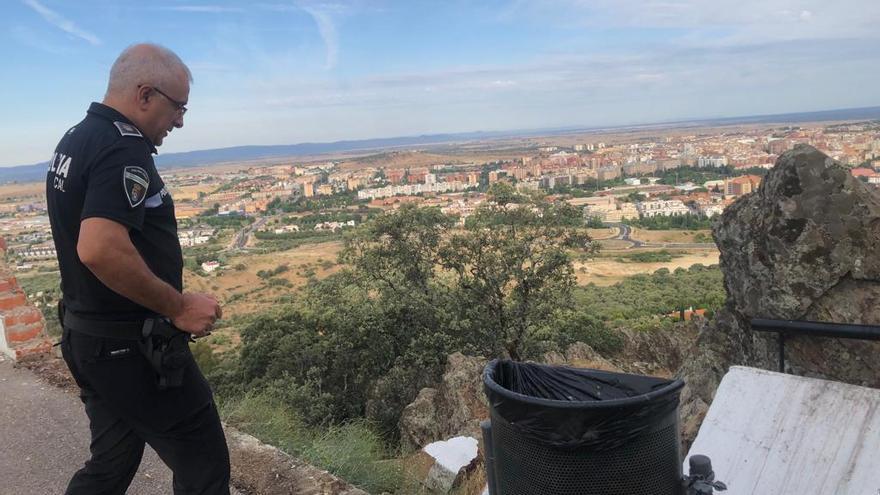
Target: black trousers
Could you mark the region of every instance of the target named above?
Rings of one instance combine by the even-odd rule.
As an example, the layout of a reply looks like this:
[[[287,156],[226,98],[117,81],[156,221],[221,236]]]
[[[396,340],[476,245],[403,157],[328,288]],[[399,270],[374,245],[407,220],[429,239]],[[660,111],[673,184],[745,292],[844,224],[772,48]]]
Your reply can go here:
[[[62,355],[79,387],[91,429],[90,460],[71,478],[66,495],[123,495],[137,472],[146,442],[173,471],[173,494],[178,495],[228,495],[230,476],[229,456],[225,438],[210,388],[191,355],[184,374],[183,386],[162,391],[158,389],[154,372],[133,341],[93,337],[65,328],[62,340]]]

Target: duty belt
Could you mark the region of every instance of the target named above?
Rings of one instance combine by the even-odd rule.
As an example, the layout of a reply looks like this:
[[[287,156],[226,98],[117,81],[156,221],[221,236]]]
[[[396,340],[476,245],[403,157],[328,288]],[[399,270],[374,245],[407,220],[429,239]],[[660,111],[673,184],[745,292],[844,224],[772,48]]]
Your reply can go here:
[[[148,318],[141,321],[111,321],[86,319],[65,311],[63,304],[59,303],[59,317],[64,327],[72,331],[95,337],[129,340],[136,341],[141,354],[147,359],[156,374],[157,386],[160,391],[181,386],[186,365],[192,362],[192,356],[188,344],[192,340],[190,335],[179,330],[167,319],[162,317]]]
[[[91,336],[102,338],[110,338],[126,340],[134,340],[138,341],[144,338],[144,328],[146,322],[152,322],[154,319],[150,319],[135,321],[108,321],[82,318],[68,311],[63,311],[63,326],[71,330]]]

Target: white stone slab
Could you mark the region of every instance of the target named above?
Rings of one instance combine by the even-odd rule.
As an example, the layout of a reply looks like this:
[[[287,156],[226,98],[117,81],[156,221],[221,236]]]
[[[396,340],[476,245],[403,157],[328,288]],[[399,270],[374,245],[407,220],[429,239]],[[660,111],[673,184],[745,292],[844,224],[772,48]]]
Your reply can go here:
[[[688,456],[702,454],[710,456],[717,480],[727,483],[729,495],[878,495],[880,491],[880,390],[824,380],[801,377],[745,367],[732,367],[723,379]],[[685,458],[684,473],[688,473],[688,462]]]
[[[434,442],[425,446],[423,450],[430,455],[443,467],[451,472],[456,473],[463,467],[469,465],[478,454],[478,441],[473,437],[458,436],[445,441]]]

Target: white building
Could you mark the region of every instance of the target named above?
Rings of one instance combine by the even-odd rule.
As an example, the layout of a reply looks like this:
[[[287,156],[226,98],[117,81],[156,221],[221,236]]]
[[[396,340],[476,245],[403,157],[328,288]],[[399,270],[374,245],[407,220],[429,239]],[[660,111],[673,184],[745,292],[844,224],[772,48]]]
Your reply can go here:
[[[717,157],[699,156],[697,162],[697,166],[700,168],[712,167],[717,168],[729,165],[728,164],[728,158],[723,156]]]
[[[206,243],[213,237],[215,231],[212,229],[194,229],[190,230],[178,231],[178,236],[181,247],[190,247]]]
[[[692,213],[690,209],[680,200],[657,200],[653,201],[638,202],[636,207],[641,217],[670,216],[677,216]]]
[[[462,190],[475,188],[477,184],[467,184],[457,181],[451,182],[441,182],[430,184],[391,185],[380,188],[366,189],[358,191],[358,199],[362,200],[369,199],[376,199],[396,196],[399,195],[414,195],[422,193],[440,193],[462,191]]]
[[[300,230],[298,225],[290,224],[292,225],[286,225],[273,229],[273,233],[276,234],[299,232]]]
[[[206,261],[208,262],[203,262],[201,266],[202,270],[206,273],[210,273],[216,270],[220,267],[220,263],[217,261]]]

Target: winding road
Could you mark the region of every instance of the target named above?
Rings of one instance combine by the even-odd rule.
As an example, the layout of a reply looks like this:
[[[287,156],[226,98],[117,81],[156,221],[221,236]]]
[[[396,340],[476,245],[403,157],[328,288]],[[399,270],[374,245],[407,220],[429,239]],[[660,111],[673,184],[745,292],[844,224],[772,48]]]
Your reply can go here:
[[[636,240],[631,237],[633,230],[631,226],[621,223],[609,223],[605,225],[608,225],[618,229],[618,234],[610,240],[618,240],[630,243],[630,245],[627,249],[652,248],[666,248],[689,249],[716,249],[715,243],[652,243]]]

